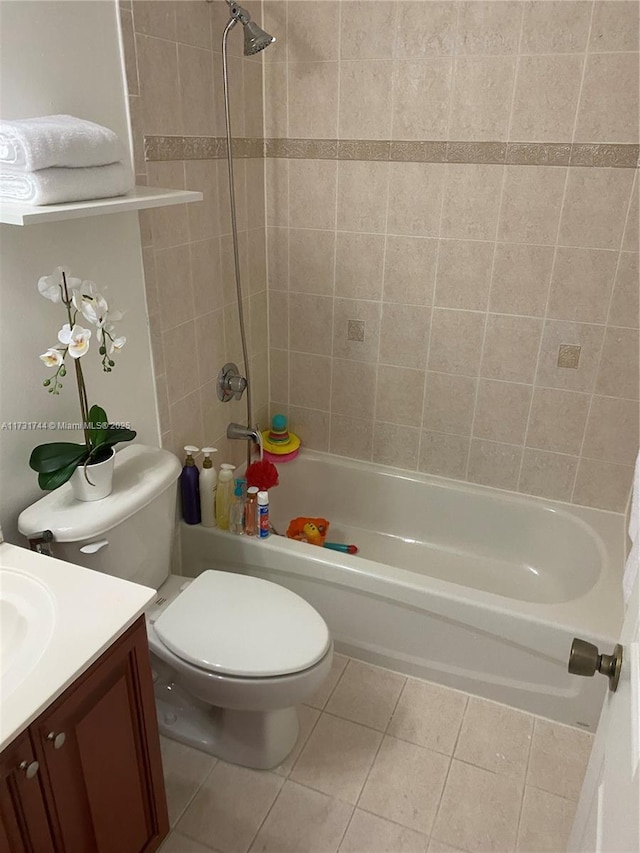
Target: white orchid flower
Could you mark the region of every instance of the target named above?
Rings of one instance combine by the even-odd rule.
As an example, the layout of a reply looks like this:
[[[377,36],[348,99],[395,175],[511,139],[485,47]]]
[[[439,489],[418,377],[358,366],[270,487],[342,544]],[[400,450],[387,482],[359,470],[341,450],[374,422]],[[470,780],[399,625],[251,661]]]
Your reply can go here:
[[[79,289],[75,290],[73,296],[73,305],[90,324],[100,327],[106,322],[108,308],[108,304],[106,300],[98,291],[95,284],[90,281],[84,281]]]
[[[89,349],[89,343],[92,333],[90,329],[86,329],[76,324],[71,328],[69,324],[64,324],[58,335],[58,340],[67,346],[69,355],[75,359],[82,357]]]
[[[68,276],[65,268],[58,266],[51,275],[41,277],[38,282],[38,289],[41,295],[55,303],[61,302],[62,292],[62,274],[65,273],[68,291],[70,292],[75,291],[81,287],[82,283],[80,279]]]
[[[49,348],[47,351],[39,356],[40,359],[46,366],[51,368],[60,366],[64,360],[62,354],[59,349]]]
[[[101,345],[104,343],[105,334],[111,334],[115,328],[114,324],[110,322],[106,322],[99,326],[97,332],[98,339]],[[111,318],[111,313],[108,317]]]
[[[122,336],[114,339],[111,344],[109,351],[109,355],[113,355],[115,353],[119,353],[122,349],[126,343],[126,337]]]

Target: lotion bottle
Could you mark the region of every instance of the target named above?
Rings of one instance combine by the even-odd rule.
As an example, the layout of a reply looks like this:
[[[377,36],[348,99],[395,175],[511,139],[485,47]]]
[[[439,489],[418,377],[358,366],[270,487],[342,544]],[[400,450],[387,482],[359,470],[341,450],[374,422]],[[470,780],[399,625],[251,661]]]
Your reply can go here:
[[[258,491],[257,497],[258,511],[258,535],[260,539],[267,538],[270,534],[269,511],[269,500],[268,491]]]
[[[184,521],[189,524],[198,524],[201,520],[201,509],[199,487],[199,470],[195,464],[194,455],[200,451],[197,447],[188,445],[184,447],[186,454],[185,463],[180,476],[180,486],[182,506],[182,513]]]
[[[231,502],[233,498],[233,492],[234,480],[233,473],[235,466],[229,463],[222,463],[220,467],[215,505],[216,519],[218,527],[223,530],[229,530],[229,514]]]
[[[216,527],[215,506],[215,501],[217,486],[217,473],[211,458],[211,454],[217,452],[217,449],[212,447],[205,447],[201,449],[204,457],[199,477],[199,483],[202,525],[206,527]]]

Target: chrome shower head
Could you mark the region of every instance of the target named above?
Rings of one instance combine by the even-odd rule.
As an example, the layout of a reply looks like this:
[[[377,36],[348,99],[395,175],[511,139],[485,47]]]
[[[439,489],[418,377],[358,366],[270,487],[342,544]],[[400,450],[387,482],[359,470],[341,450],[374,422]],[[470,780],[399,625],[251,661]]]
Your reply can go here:
[[[231,12],[232,18],[241,23],[244,28],[244,55],[249,56],[253,55],[263,50],[271,44],[276,41],[275,37],[271,36],[252,20],[250,14],[237,3],[227,0]]]

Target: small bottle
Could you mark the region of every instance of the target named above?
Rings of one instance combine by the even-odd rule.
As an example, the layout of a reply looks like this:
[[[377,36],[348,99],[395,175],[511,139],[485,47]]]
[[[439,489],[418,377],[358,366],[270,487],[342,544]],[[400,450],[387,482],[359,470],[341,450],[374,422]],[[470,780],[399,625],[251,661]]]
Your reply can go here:
[[[229,528],[231,532],[240,535],[244,533],[244,522],[245,502],[243,492],[243,485],[244,481],[241,479],[235,479],[235,485],[234,496],[230,507],[229,520]]]
[[[201,520],[201,510],[199,486],[199,470],[195,464],[194,457],[199,451],[197,447],[188,445],[183,448],[187,454],[180,478],[180,486],[182,506],[182,515],[185,522],[189,524],[198,524]]]
[[[215,499],[217,487],[217,473],[211,459],[211,454],[218,451],[212,447],[205,447],[201,449],[204,457],[199,477],[199,484],[201,508],[201,522],[204,527],[216,527],[215,508]]]
[[[229,530],[229,512],[231,503],[233,496],[233,471],[235,467],[231,464],[227,463],[222,463],[220,467],[215,505],[216,519],[218,527],[223,530]]]
[[[259,491],[257,495],[258,513],[258,522],[259,538],[268,538],[270,530],[269,523],[269,497],[267,491]]]
[[[245,533],[250,536],[254,536],[258,534],[257,519],[257,497],[259,490],[257,487],[253,486],[248,488],[247,493],[247,498],[245,506],[245,521],[244,525]]]

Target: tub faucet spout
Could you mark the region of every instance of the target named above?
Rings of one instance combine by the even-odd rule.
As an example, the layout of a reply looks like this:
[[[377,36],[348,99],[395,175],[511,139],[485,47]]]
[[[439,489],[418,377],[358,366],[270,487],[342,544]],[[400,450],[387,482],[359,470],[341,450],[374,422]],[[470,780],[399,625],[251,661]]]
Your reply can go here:
[[[254,442],[259,448],[261,444],[261,437],[257,429],[248,426],[246,427],[237,423],[229,423],[226,434],[229,439],[250,440]]]

